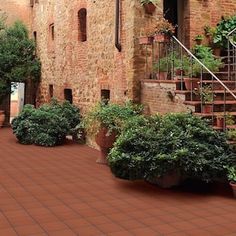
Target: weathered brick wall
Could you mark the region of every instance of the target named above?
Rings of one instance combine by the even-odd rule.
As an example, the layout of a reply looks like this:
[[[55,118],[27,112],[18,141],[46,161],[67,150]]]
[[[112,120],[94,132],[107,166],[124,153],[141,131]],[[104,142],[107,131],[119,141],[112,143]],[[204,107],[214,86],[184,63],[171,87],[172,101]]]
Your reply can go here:
[[[148,114],[154,114],[158,113],[163,114],[171,112],[187,112],[194,111],[195,108],[191,106],[184,105],[183,101],[185,101],[184,95],[177,95],[175,94],[176,84],[170,81],[166,83],[159,83],[158,81],[152,80],[143,80],[141,83],[141,101],[145,108],[145,113]]]
[[[189,38],[192,45],[194,41],[192,41],[197,34],[203,34],[204,32],[204,26],[206,25],[215,26],[220,20],[222,16],[226,16],[235,15],[236,13],[236,1],[234,0],[211,0],[205,1],[195,0],[191,0],[190,2],[189,0],[190,8],[190,28],[189,32],[190,32]]]

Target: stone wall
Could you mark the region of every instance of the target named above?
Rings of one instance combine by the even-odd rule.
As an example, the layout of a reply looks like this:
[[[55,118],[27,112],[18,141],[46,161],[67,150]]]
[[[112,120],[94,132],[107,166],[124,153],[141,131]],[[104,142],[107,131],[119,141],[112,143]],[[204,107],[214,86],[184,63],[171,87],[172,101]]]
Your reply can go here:
[[[148,114],[157,114],[155,113],[163,114],[171,112],[175,113],[176,112],[186,112],[195,111],[195,108],[191,106],[184,105],[185,97],[185,95],[178,94],[178,95],[175,94],[176,86],[175,82],[169,81],[165,83],[164,82],[160,83],[159,81],[155,80],[143,80],[141,83],[141,101],[145,108],[145,113]]]
[[[54,91],[54,96],[60,99],[64,99],[64,89],[68,88],[73,90],[73,102],[85,111],[92,104],[100,100],[102,89],[110,90],[111,101],[116,102],[121,102],[127,99],[134,99],[133,89],[134,67],[134,58],[133,54],[134,50],[134,13],[136,0],[121,0],[121,28],[120,32],[122,49],[120,53],[115,47],[115,1],[109,4],[104,0],[94,1],[90,0],[70,1],[41,0],[39,4],[35,4],[34,8],[33,25],[33,31],[37,32],[37,38],[38,54],[42,62],[42,82],[40,88],[38,100],[39,104],[49,100],[49,84],[53,85]],[[87,42],[82,42],[78,40],[78,11],[82,8],[87,8]],[[54,42],[50,42],[49,24],[54,24],[55,32],[55,37]]]

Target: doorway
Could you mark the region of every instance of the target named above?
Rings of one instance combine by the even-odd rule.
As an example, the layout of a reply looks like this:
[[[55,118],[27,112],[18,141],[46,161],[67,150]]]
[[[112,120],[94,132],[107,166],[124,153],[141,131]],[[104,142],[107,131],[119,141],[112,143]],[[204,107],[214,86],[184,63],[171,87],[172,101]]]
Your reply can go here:
[[[10,106],[10,122],[22,111],[24,104],[25,98],[24,100],[25,94],[25,84],[23,83],[12,83],[11,85],[11,89]]]
[[[176,26],[175,36],[182,42],[184,42],[184,27],[183,29],[184,23],[184,19],[185,7],[186,3],[184,3],[184,0],[164,0],[163,3],[163,12],[165,19],[166,19],[175,26]]]

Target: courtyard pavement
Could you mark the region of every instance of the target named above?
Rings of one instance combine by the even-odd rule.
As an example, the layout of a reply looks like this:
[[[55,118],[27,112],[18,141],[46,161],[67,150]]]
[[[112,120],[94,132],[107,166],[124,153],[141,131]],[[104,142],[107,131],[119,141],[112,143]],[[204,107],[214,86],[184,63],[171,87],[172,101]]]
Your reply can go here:
[[[133,235],[148,236],[157,235],[179,236],[190,235],[203,236],[207,235],[222,236],[229,235],[236,236],[236,199],[232,199],[232,193],[228,188],[214,192],[214,191],[193,192],[187,189],[164,190],[144,182],[130,182],[117,179],[112,176],[108,167],[96,164],[95,161],[100,152],[86,146],[69,143],[63,146],[52,148],[46,148],[18,144],[9,128],[0,129],[0,236],[20,235],[25,236],[39,236],[48,235],[52,236],[91,235],[108,235],[119,236]]]

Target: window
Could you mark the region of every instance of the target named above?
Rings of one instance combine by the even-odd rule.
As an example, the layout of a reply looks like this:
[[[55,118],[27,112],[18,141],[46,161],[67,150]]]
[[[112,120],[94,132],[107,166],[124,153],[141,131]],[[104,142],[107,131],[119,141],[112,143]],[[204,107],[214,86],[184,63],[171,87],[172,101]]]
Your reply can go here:
[[[53,98],[54,94],[54,89],[52,84],[50,84],[49,87],[49,95],[50,99]]]
[[[105,103],[109,103],[108,102],[110,99],[110,90],[106,89],[102,89],[101,92],[101,100],[105,102]]]
[[[53,42],[54,41],[55,35],[55,33],[54,24],[52,24],[49,26],[50,38]]]
[[[78,36],[79,41],[83,42],[87,41],[87,10],[84,8],[83,8],[79,10],[78,15],[79,37]]]
[[[69,101],[72,105],[73,101],[72,89],[64,89],[64,99],[68,101]]]

